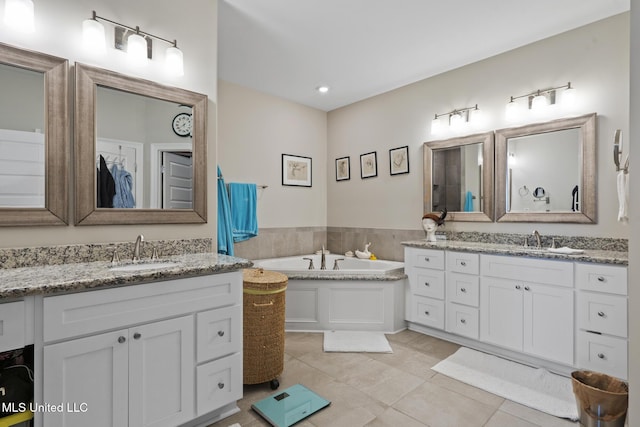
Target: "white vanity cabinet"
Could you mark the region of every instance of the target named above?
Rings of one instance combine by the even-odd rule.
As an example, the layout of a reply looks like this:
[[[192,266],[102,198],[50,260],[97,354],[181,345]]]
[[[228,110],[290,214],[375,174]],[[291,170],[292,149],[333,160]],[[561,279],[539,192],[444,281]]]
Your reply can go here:
[[[242,272],[229,273],[48,297],[43,298],[43,401],[53,405],[63,404],[63,412],[43,412],[43,426],[136,426],[173,427],[187,423],[200,416],[211,414],[212,421],[216,421],[216,410],[232,411],[236,401],[242,397]]]
[[[445,329],[445,255],[444,251],[409,247],[405,247],[405,272],[408,277],[409,286],[406,290],[406,298],[405,302],[406,312],[405,319],[410,322],[438,329]]]
[[[579,368],[603,372],[616,377],[627,379],[628,366],[628,323],[627,268],[623,266],[613,266],[596,264],[576,263],[576,296],[577,318],[576,360]]]
[[[486,342],[530,355],[571,366],[574,358],[574,309],[573,286],[573,262],[553,261],[514,257],[481,255],[480,308],[480,340]]]

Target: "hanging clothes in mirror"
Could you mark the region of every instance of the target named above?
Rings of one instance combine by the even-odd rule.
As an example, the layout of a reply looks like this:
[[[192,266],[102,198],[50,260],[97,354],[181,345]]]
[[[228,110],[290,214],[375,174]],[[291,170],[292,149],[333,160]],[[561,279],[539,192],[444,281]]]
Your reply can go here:
[[[97,208],[113,208],[113,199],[116,193],[115,187],[116,189],[115,181],[111,173],[103,156],[99,155],[99,165],[97,169]]]

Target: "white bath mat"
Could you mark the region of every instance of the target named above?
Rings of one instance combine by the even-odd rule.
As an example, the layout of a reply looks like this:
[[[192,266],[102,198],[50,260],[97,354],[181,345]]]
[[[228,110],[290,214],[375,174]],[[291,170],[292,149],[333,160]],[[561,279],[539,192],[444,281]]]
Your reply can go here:
[[[574,420],[578,419],[577,405],[572,389],[571,379],[566,377],[550,373],[544,369],[531,367],[467,348],[463,347],[451,356],[435,365],[432,369],[438,372],[460,381],[537,410],[559,417]]]
[[[384,334],[380,332],[344,331],[324,331],[324,352],[362,352],[389,353],[393,352]]]

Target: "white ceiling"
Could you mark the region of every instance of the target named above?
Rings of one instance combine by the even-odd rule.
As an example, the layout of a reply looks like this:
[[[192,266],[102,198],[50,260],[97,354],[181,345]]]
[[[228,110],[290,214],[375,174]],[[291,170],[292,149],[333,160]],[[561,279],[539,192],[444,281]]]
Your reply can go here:
[[[322,110],[328,111],[533,42],[629,10],[631,0],[288,0],[219,0],[219,78]],[[320,85],[328,85],[332,90],[323,96],[314,90]]]

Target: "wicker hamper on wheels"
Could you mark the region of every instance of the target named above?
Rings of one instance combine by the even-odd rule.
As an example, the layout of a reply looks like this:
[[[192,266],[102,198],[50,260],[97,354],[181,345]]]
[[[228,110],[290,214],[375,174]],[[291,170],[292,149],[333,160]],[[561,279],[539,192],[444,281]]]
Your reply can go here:
[[[279,383],[276,377],[282,373],[284,368],[284,335],[285,313],[285,291],[287,287],[288,279],[286,275],[261,269],[244,269],[243,274],[243,308],[244,312],[243,331],[243,384],[257,384],[269,381],[272,390],[279,388]]]

